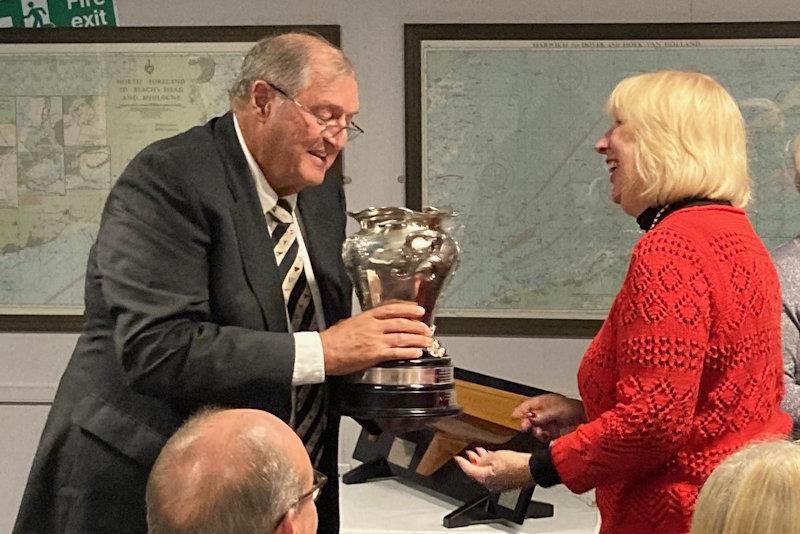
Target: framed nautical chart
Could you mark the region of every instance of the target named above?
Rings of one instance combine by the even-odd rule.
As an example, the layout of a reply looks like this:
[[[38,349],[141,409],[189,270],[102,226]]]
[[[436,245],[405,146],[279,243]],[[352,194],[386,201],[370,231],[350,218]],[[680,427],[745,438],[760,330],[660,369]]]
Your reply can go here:
[[[635,221],[610,202],[607,168],[592,147],[609,125],[604,102],[619,80],[637,73],[662,69],[692,70],[707,73],[725,85],[737,101],[746,120],[754,201],[748,208],[751,220],[770,249],[800,231],[800,196],[795,189],[790,145],[800,126],[800,23],[785,23],[545,25],[409,25],[405,26],[407,202],[410,208],[451,206],[458,214],[462,262],[441,300],[436,319],[441,332],[452,334],[572,336],[592,336],[599,327],[623,279],[632,246],[641,234]]]

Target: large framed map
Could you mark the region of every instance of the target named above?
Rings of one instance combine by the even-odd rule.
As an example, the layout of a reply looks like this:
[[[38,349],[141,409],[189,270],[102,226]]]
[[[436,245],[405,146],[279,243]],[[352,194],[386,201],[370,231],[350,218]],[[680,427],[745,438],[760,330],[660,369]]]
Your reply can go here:
[[[406,190],[408,207],[450,206],[459,214],[456,220],[462,252],[461,263],[439,304],[436,318],[440,331],[449,334],[590,336],[598,329],[623,279],[632,246],[641,234],[635,221],[610,202],[607,168],[592,146],[610,125],[604,110],[606,98],[619,80],[636,73],[668,68],[705,72],[720,81],[737,100],[747,124],[749,160],[754,198],[747,211],[759,234],[770,249],[800,232],[800,196],[795,189],[791,144],[800,127],[800,23],[728,23],[714,24],[509,25],[406,25],[405,30],[406,91]]]
[[[85,266],[99,226],[101,212],[110,187],[134,155],[151,142],[178,133],[223,113],[229,108],[227,92],[247,50],[264,35],[298,29],[290,26],[121,28],[28,30],[0,30],[0,330],[65,331],[81,329]],[[334,43],[339,44],[339,26],[306,26]]]

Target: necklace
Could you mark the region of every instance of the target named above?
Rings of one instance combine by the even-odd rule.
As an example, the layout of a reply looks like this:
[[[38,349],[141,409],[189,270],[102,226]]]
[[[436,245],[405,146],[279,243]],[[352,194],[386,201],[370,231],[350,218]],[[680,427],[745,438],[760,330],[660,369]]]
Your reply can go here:
[[[653,229],[656,225],[660,219],[669,208],[671,204],[667,204],[661,208],[656,214],[650,226],[647,231],[649,231]]]
[[[731,206],[730,201],[721,199],[713,199],[693,197],[683,199],[675,200],[668,204],[663,206],[651,206],[644,210],[636,219],[638,225],[640,229],[646,232],[651,230],[664,218],[674,212],[687,207],[711,205],[722,205]]]

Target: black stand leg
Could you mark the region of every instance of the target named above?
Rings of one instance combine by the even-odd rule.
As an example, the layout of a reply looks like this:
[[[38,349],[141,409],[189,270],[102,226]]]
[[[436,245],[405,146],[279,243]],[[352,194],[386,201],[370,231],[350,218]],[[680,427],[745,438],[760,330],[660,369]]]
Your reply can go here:
[[[497,519],[496,515],[492,513],[494,507],[492,494],[486,494],[467,502],[443,518],[443,525],[447,528],[454,528],[468,526],[474,524],[486,523],[496,521]]]
[[[394,476],[387,461],[384,457],[380,456],[361,465],[349,471],[342,476],[343,483],[348,484],[354,484],[363,483],[376,478],[385,478]]]
[[[552,504],[546,503],[539,501],[533,501],[529,503],[527,511],[526,518],[539,518],[552,517],[554,514],[554,507]]]
[[[533,494],[536,486],[532,486],[521,491],[517,499],[517,503],[513,511],[510,515],[502,514],[503,517],[521,525],[526,518],[537,518],[552,517],[554,513],[554,508],[552,504],[536,501],[532,501]]]
[[[478,524],[493,523],[504,519],[521,525],[526,518],[534,518],[553,517],[554,508],[552,504],[531,500],[534,487],[522,491],[517,499],[516,507],[512,510],[498,504],[499,494],[488,493],[467,502],[443,518],[443,525],[447,528],[454,528]]]

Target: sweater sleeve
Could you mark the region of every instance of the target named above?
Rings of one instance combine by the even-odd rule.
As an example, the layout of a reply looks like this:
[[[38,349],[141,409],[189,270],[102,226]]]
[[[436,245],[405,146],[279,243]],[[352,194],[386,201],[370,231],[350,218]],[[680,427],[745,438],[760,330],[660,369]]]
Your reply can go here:
[[[549,447],[536,448],[531,455],[529,462],[529,469],[535,483],[539,486],[547,488],[561,483],[561,480],[553,462]]]
[[[574,492],[583,492],[600,484],[607,485],[659,468],[688,440],[691,428],[691,416],[696,406],[704,357],[708,346],[710,315],[709,281],[702,268],[703,262],[686,240],[672,233],[654,232],[645,236],[635,248],[627,275],[609,319],[610,336],[603,350],[608,352],[605,363],[616,367],[616,380],[613,386],[613,408],[599,414],[589,414],[590,422],[579,426],[575,431],[554,441],[551,448],[552,459],[564,484]]]

